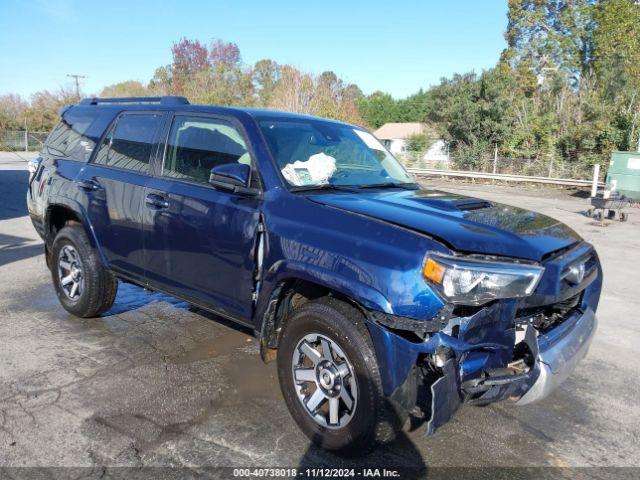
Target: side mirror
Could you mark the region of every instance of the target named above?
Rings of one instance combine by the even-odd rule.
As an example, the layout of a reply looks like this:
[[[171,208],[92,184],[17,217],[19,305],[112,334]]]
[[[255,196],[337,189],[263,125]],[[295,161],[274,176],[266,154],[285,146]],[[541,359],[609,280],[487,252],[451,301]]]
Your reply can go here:
[[[236,193],[251,195],[258,191],[249,187],[251,172],[250,166],[242,163],[228,163],[211,168],[210,174],[209,183],[217,188],[230,190]]]
[[[213,184],[224,183],[234,186],[248,187],[250,176],[250,167],[247,165],[239,163],[230,163],[213,167],[210,172],[210,177],[209,181]]]

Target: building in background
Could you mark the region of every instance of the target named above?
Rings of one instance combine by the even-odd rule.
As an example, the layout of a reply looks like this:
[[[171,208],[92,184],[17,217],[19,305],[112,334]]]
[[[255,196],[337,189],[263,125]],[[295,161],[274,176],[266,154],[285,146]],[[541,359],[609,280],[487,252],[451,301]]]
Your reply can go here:
[[[446,143],[440,136],[435,129],[427,124],[415,122],[407,122],[403,123],[386,123],[372,133],[379,139],[392,154],[405,161],[411,166],[417,167],[434,166],[438,165],[447,168],[449,162],[448,149]],[[428,146],[423,152],[410,152],[408,146],[408,142],[410,138],[417,136],[425,136],[429,139]]]

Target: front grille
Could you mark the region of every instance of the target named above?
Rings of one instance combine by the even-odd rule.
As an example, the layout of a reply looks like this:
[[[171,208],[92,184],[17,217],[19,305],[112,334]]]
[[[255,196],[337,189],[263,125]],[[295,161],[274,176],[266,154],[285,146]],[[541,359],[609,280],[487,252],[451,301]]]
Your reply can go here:
[[[579,307],[582,297],[582,292],[563,301],[548,305],[523,308],[519,309],[516,313],[516,324],[521,325],[530,324],[541,333],[545,333],[560,324],[572,315]]]

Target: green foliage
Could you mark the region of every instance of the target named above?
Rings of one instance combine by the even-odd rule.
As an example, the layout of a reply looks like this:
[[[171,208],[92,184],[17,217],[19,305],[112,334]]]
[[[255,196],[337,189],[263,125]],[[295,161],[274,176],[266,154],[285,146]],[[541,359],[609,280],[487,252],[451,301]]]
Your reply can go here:
[[[272,60],[268,59],[264,59],[257,62],[254,66],[251,74],[254,88],[257,94],[257,103],[262,107],[267,106],[271,100],[275,89],[281,77],[280,66]]]
[[[357,105],[364,121],[371,129],[376,129],[386,123],[400,121],[400,112],[398,107],[398,103],[390,94],[377,91],[368,96],[360,98]]]
[[[434,143],[435,139],[425,133],[410,135],[406,140],[406,148],[408,152],[415,153],[422,153],[427,151]]]
[[[478,73],[455,74],[427,90],[421,90],[403,99],[396,99],[379,90],[365,96],[357,85],[344,83],[335,72],[329,71],[316,75],[265,58],[250,66],[243,64],[239,48],[235,44],[219,40],[207,44],[184,38],[172,45],[172,63],[158,67],[149,83],[128,81],[104,87],[101,96],[186,95],[193,103],[249,106],[278,109],[339,119],[375,129],[389,122],[428,122],[449,145],[450,151],[459,167],[489,169],[496,146],[500,156],[511,157],[529,166],[527,172],[552,175],[560,166],[587,167],[595,162],[606,166],[610,151],[635,149],[640,135],[640,5],[633,0],[509,0],[508,21],[505,36],[508,45],[494,68]],[[42,91],[33,95],[28,102],[15,95],[0,96],[0,129],[22,129],[26,120],[29,130],[50,130],[56,120],[59,107],[76,101],[72,91],[63,89],[57,92]],[[433,139],[421,135],[408,139],[408,151],[412,153],[425,151]]]
[[[23,100],[19,95],[10,94],[6,95],[0,96],[0,130],[18,130],[24,128],[24,113],[28,107],[28,103]]]
[[[609,97],[615,97],[617,92],[626,87],[640,89],[640,6],[633,0],[609,0],[600,3],[595,10],[595,20],[598,26],[594,35],[595,58],[594,65],[596,74],[602,83],[611,86],[611,90],[606,92]]]
[[[427,118],[439,126],[443,135],[450,143],[453,156],[460,166],[486,168],[494,146],[498,145],[500,155],[530,160],[543,167],[540,173],[552,174],[558,164],[589,165],[596,163],[606,164],[610,151],[634,149],[637,142],[640,123],[640,6],[632,0],[510,0],[506,37],[508,44],[497,66],[478,75],[471,73],[445,79],[429,92],[431,105]]]
[[[397,120],[403,122],[423,122],[427,119],[431,109],[431,94],[421,89],[418,92],[404,99],[399,100],[397,103]]]
[[[123,97],[146,96],[150,96],[150,89],[141,82],[130,80],[111,85],[104,88],[103,89],[100,94],[101,97]]]
[[[508,23],[505,36],[509,47],[502,58],[511,62],[512,66],[525,66],[533,69],[538,74],[543,74],[547,69],[561,71],[576,80],[584,73],[588,71],[593,55],[593,33],[595,26],[593,11],[596,0],[508,0]]]

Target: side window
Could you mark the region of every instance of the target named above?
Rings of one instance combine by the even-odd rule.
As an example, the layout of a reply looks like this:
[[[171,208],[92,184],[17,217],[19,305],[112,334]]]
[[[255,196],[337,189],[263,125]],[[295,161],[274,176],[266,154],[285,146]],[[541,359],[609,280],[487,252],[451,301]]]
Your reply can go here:
[[[149,163],[156,133],[161,125],[162,115],[146,114],[123,114],[107,134],[96,155],[94,163],[146,173],[149,169]]]
[[[232,124],[223,120],[184,116],[176,116],[171,127],[162,174],[169,177],[186,179],[203,183],[208,183],[211,169],[218,165],[236,162],[251,165],[251,159],[242,136]]]
[[[70,159],[84,162],[87,160],[95,146],[94,140],[88,135],[88,131],[101,114],[97,109],[89,110],[76,107],[72,107],[64,113],[59,123],[57,124],[49,135],[44,145],[48,153],[59,156],[64,156]]]

